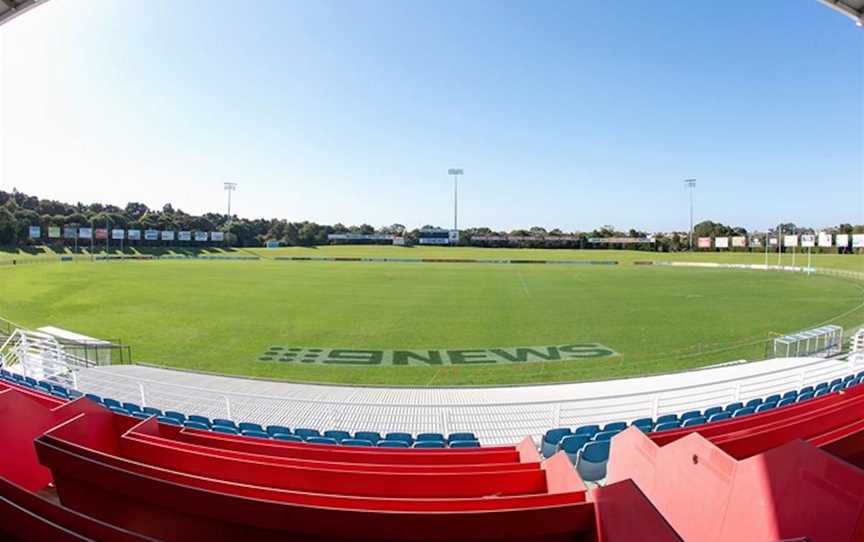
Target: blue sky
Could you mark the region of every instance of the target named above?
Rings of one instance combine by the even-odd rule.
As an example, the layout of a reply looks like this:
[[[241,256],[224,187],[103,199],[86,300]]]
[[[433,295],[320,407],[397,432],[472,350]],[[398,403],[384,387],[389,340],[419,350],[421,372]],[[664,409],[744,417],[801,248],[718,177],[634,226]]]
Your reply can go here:
[[[189,212],[224,210],[223,180],[239,182],[233,208],[241,216],[372,224],[449,225],[452,220],[452,186],[447,167],[465,168],[460,194],[460,226],[593,228],[604,224],[660,231],[688,228],[688,200],[682,179],[697,177],[696,216],[757,229],[783,220],[816,227],[864,219],[864,30],[813,0],[725,0],[721,2],[340,1],[53,0],[0,28],[0,186],[67,201],[171,203]]]

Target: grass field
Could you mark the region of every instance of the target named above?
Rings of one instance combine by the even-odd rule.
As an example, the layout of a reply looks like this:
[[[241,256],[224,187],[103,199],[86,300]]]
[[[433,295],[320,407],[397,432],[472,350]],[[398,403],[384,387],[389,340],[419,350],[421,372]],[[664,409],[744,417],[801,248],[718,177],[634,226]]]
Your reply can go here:
[[[117,338],[132,346],[135,360],[192,369],[273,378],[367,384],[426,385],[509,384],[606,378],[668,371],[742,358],[755,359],[765,354],[765,339],[831,321],[849,327],[864,323],[862,284],[832,277],[754,271],[634,266],[633,261],[649,259],[764,263],[763,254],[717,253],[675,255],[640,252],[367,247],[323,247],[315,249],[253,250],[266,258],[275,255],[514,259],[614,259],[623,262],[617,266],[299,262],[275,261],[181,261],[73,263],[0,267],[0,315],[31,328],[50,324],[98,337]],[[271,346],[367,349],[467,349],[566,344],[599,342],[620,354],[612,357],[547,362],[429,366],[352,366],[258,361]],[[821,255],[814,258],[814,266],[864,271],[862,256]]]

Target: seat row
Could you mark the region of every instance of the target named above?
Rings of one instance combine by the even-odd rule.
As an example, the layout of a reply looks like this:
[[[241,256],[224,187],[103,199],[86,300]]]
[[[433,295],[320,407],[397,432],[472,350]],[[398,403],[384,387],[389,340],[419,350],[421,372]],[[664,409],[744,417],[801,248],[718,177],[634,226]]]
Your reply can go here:
[[[45,380],[38,380],[32,377],[10,372],[5,369],[0,369],[0,379],[53,396],[59,399],[70,400],[81,396],[82,394],[76,390]]]
[[[646,433],[662,432],[687,427],[696,426],[763,412],[816,398],[864,383],[864,371],[855,374],[821,383],[815,386],[806,386],[798,390],[793,390],[780,394],[773,394],[765,398],[756,398],[743,402],[738,401],[722,406],[714,406],[701,410],[693,410],[678,414],[661,415],[655,419],[648,417],[636,419],[631,422],[614,422],[601,426],[594,424],[586,425],[571,429],[566,427],[551,429],[545,433],[541,445],[541,452],[544,457],[549,457],[560,450],[564,450],[574,463],[579,450],[592,441],[606,440],[630,426],[634,426]]]
[[[175,411],[165,411],[152,407],[143,407],[133,402],[122,402],[109,398],[102,398],[94,394],[85,394],[87,398],[102,405],[117,414],[143,419],[155,416],[160,423],[182,426],[186,428],[257,438],[328,445],[362,446],[367,447],[436,449],[447,448],[475,448],[481,446],[473,432],[455,432],[446,436],[439,433],[421,433],[415,436],[405,432],[392,432],[384,434],[372,431],[359,431],[352,433],[342,430],[326,430],[322,432],[311,428],[290,428],[280,425],[269,425],[265,427],[255,422],[236,422],[232,420],[216,418],[212,419],[199,415],[188,415]]]

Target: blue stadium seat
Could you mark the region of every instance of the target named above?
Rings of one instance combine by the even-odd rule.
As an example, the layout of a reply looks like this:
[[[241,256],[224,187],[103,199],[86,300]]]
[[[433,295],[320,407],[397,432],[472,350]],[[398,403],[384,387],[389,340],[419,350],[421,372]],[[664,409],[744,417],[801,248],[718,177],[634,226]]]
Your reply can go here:
[[[840,391],[840,387],[836,390],[832,389],[832,390],[825,389],[821,389],[814,393],[813,396],[814,398],[821,397],[835,391]],[[843,385],[839,385],[837,386],[841,386]]]
[[[829,391],[831,393],[835,392],[840,391],[845,388],[843,383],[837,383],[837,384],[832,385]]]
[[[151,415],[142,411],[137,411],[139,412],[132,412],[132,416],[138,419],[144,420],[148,419],[152,416]]]
[[[776,408],[776,404],[772,403],[766,402],[756,408],[755,412],[758,413],[764,412]]]
[[[682,425],[682,427],[688,427],[692,426],[701,425],[707,423],[707,418],[701,416],[699,417],[695,417],[686,419]]]
[[[84,395],[86,398],[97,403],[102,403],[102,400],[100,396],[90,393]]]
[[[304,440],[314,437],[319,437],[321,436],[319,431],[315,429],[305,428],[297,428],[294,430],[294,434],[300,437]]]
[[[811,393],[815,391],[813,387],[814,386],[806,386],[802,388],[801,388],[799,392],[799,395],[806,393]]]
[[[157,408],[153,407],[146,407],[146,406],[142,408],[142,411],[147,414],[153,416],[162,416],[163,414],[161,410]]]
[[[678,422],[678,414],[667,414],[660,416],[656,419],[656,425],[658,425],[673,422]]]
[[[118,401],[114,399],[110,398],[104,398],[102,402],[104,406],[109,408],[114,407],[122,408],[122,404]]]
[[[292,434],[291,430],[287,427],[279,425],[270,425],[266,427],[266,432],[272,436],[274,436],[277,434]]]
[[[756,411],[754,407],[742,407],[744,408],[737,409],[733,414],[733,418],[735,418],[752,414]]]
[[[184,428],[201,430],[209,430],[210,426],[200,422],[192,421],[188,420],[182,424]]]
[[[421,448],[425,449],[438,448],[446,448],[447,446],[444,441],[416,441],[413,446],[413,448]]]
[[[157,418],[158,422],[168,424],[174,425],[181,426],[182,424],[178,419],[171,417],[164,416],[160,416]]]
[[[640,418],[632,421],[630,426],[635,426],[641,429],[646,432],[650,432],[654,425],[654,421],[653,418],[647,417],[645,418]]]
[[[703,417],[709,418],[713,415],[724,411],[723,407],[719,406],[715,406],[707,408],[703,412]]]
[[[52,390],[51,395],[55,397],[68,400],[69,398],[68,394],[64,392],[53,391]]]
[[[120,407],[109,407],[109,409],[112,413],[127,416],[131,416],[131,413],[125,409],[124,409]]]
[[[842,379],[840,378],[835,378],[829,383],[828,387],[830,388],[842,382]]]
[[[293,442],[303,442],[302,438],[296,435],[283,433],[275,433],[272,438],[276,440],[286,441]]]
[[[15,381],[24,383],[25,379],[24,376],[20,374],[14,373],[12,376]]]
[[[392,432],[385,435],[385,440],[389,440],[402,441],[408,443],[409,445],[413,444],[414,440],[412,435],[408,433],[402,432]]]
[[[68,392],[68,397],[71,399],[76,399],[80,397],[83,397],[83,393],[77,390],[73,389],[69,389]]]
[[[377,443],[377,447],[388,448],[408,448],[410,447],[408,443],[403,441],[389,440],[382,440]]]
[[[622,431],[603,431],[594,435],[591,440],[595,441],[599,441],[610,440],[616,435]]]
[[[368,440],[360,439],[346,439],[341,441],[341,445],[346,446],[352,446],[369,447],[374,446],[373,442]]]
[[[795,403],[796,402],[796,398],[790,397],[782,399],[781,400],[777,406],[778,408],[790,405]]]
[[[848,375],[842,379],[843,384],[844,383],[848,383],[850,381],[854,380],[856,377],[853,375]]]
[[[380,433],[371,431],[359,431],[354,434],[354,440],[366,440],[372,442],[373,444],[379,442],[377,441],[383,440]]]
[[[329,445],[337,445],[339,444],[337,440],[333,438],[321,437],[313,437],[306,438],[305,442],[310,444]]]
[[[609,456],[610,445],[609,441],[599,441],[586,444],[583,450],[579,455],[577,462],[577,470],[584,481],[597,481],[606,477],[606,466]]]
[[[236,428],[225,425],[211,425],[211,431],[223,434],[239,435],[239,431]]]
[[[249,437],[259,438],[264,439],[269,439],[270,435],[264,431],[260,431],[252,429],[247,429],[240,432],[242,436]]]
[[[36,387],[37,390],[43,393],[50,394],[52,393],[52,390],[50,384],[40,382]]]
[[[794,401],[797,397],[799,392],[795,391],[789,391],[787,392],[786,392],[782,395],[781,400],[791,399]]]
[[[599,425],[594,424],[590,424],[577,427],[576,429],[572,431],[572,434],[583,435],[581,434],[592,436],[600,431]]]
[[[186,420],[186,418],[185,414],[175,411],[165,411],[163,415],[164,417],[173,418],[177,420],[182,423]]]
[[[701,411],[697,410],[693,410],[685,412],[680,416],[679,420],[683,422],[688,419],[702,417],[702,415]]]
[[[203,424],[209,429],[211,425],[211,422],[209,418],[204,416],[198,415],[190,415],[187,417],[187,421],[191,421]]]
[[[416,436],[416,441],[421,442],[447,442],[443,434],[437,433],[421,433]]]
[[[458,440],[450,442],[449,445],[450,448],[477,448],[481,447],[480,442],[476,440],[463,440],[465,441]]]
[[[744,406],[742,402],[734,402],[729,404],[725,407],[724,411],[728,412],[733,413]]]
[[[63,386],[55,384],[51,384],[52,391],[68,395],[68,389]],[[35,387],[36,383],[35,379],[30,378],[28,381],[25,377],[25,381],[26,381]]]
[[[335,440],[340,443],[344,440],[352,438],[349,432],[340,430],[328,430],[323,433],[324,438],[331,438]]]
[[[717,422],[729,419],[732,417],[732,413],[724,411],[722,412],[711,415],[708,419],[709,423]]]
[[[771,395],[766,398],[765,399],[764,403],[768,403],[772,402],[776,404],[777,403],[781,400],[781,396],[778,394],[775,394]]]
[[[215,427],[217,426],[228,427],[232,428],[236,430],[237,426],[235,422],[231,420],[223,419],[216,418],[211,421],[211,426]]]
[[[242,422],[238,424],[238,428],[242,434],[244,431],[250,431],[265,432],[264,428],[260,424],[252,422]]]
[[[34,378],[29,376],[25,376],[24,379],[25,382],[33,386],[37,386],[39,382]]]
[[[751,407],[755,409],[757,407],[763,403],[763,399],[761,398],[755,398],[746,402],[744,406],[747,407]]]
[[[627,427],[627,423],[622,421],[617,422],[613,422],[607,424],[603,427],[602,432],[608,432],[612,431],[619,432],[625,430]]]
[[[591,439],[586,435],[570,435],[561,440],[560,448],[568,457],[572,464],[576,464],[579,453],[582,449]]]
[[[130,412],[141,412],[142,410],[140,406],[138,404],[130,402],[124,402],[122,405],[124,409],[128,410]]]
[[[813,390],[814,393],[822,389],[827,389],[830,387],[829,383],[825,382],[821,382],[823,383],[818,384]],[[808,391],[806,392],[802,392],[805,393],[811,393]]]
[[[447,442],[450,443],[458,441],[476,441],[477,439],[473,432],[455,432],[449,434],[447,438]]]
[[[806,393],[801,393],[798,397],[797,402],[801,402],[809,400],[813,398],[814,394],[813,392],[804,392]],[[822,391],[821,389],[820,392]]]
[[[657,424],[654,429],[654,432],[660,432],[672,430],[679,428],[681,422],[677,420],[673,421],[667,422]]]

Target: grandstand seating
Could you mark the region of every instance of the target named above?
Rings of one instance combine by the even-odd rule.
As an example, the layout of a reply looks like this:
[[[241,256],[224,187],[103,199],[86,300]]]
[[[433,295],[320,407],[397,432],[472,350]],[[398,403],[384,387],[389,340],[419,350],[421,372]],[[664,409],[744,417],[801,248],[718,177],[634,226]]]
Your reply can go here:
[[[72,400],[47,393],[38,383],[0,381],[0,444],[5,454],[0,466],[0,539],[27,540],[172,540],[429,540],[590,540],[598,542],[736,540],[773,541],[807,535],[813,542],[857,540],[864,529],[864,433],[864,390],[856,376],[839,389],[804,401],[756,412],[764,403],[781,402],[781,397],[665,417],[661,424],[678,424],[666,432],[637,419],[621,432],[621,423],[557,431],[561,452],[544,461],[529,438],[518,445],[458,449],[466,435],[388,434],[379,440],[400,444],[403,449],[354,444],[350,436],[382,437],[373,433],[330,431],[302,438],[280,426],[263,427],[176,413],[163,416],[173,423],[162,423],[154,413],[82,397]],[[582,479],[604,479],[606,484],[588,493]],[[56,498],[42,498],[50,482],[56,490]],[[700,423],[705,417],[727,416],[719,422]],[[452,448],[429,448],[449,441]],[[255,435],[226,434],[217,429]]]

